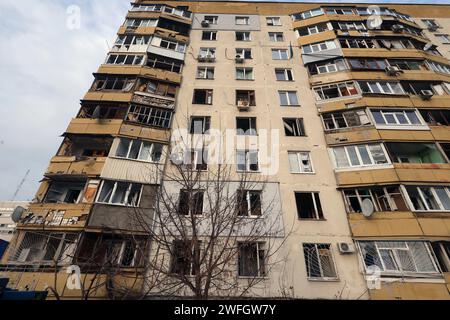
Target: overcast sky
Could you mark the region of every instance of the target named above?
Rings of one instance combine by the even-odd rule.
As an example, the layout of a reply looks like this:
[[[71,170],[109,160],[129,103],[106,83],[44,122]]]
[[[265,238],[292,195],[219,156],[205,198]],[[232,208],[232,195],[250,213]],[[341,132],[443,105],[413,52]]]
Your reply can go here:
[[[43,173],[51,158],[56,152],[61,141],[60,135],[64,132],[70,120],[79,109],[79,101],[87,91],[92,82],[92,74],[105,59],[108,47],[115,39],[115,35],[130,5],[131,0],[0,0],[0,36],[2,40],[0,55],[0,200],[10,200],[28,169],[30,173],[15,200],[31,200],[34,196]],[[66,26],[71,13],[67,12],[71,5],[77,5],[81,10],[80,28],[71,29]],[[446,1],[413,1],[417,3],[450,3]],[[414,2],[397,0],[383,2],[406,3]],[[363,2],[359,1],[338,1],[340,2]]]

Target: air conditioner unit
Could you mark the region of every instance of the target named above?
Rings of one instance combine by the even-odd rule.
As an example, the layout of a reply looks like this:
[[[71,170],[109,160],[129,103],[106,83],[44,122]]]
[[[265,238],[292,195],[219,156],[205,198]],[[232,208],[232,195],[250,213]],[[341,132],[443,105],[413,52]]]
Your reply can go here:
[[[248,110],[250,106],[249,101],[245,100],[239,100],[237,103],[237,105],[238,109],[242,111],[244,110]]]
[[[396,66],[387,66],[385,69],[386,74],[390,76],[394,76],[399,75],[397,74],[404,72],[401,69]]]
[[[353,243],[340,242],[339,244],[338,242],[338,248],[340,253],[343,254],[354,253],[355,251],[355,247]]]
[[[201,21],[201,26],[204,27],[209,27],[210,23],[208,22],[210,21],[205,20]]]
[[[404,29],[404,27],[402,25],[396,24],[392,26],[392,31],[395,33],[401,33]]]
[[[429,100],[434,96],[434,92],[431,90],[422,90],[420,93],[420,97],[424,100]]]
[[[236,63],[242,63],[246,60],[240,55],[236,55],[235,60]]]
[[[211,62],[215,61],[215,59],[214,55],[210,54],[205,54],[207,55],[198,55],[198,61],[201,62]]]

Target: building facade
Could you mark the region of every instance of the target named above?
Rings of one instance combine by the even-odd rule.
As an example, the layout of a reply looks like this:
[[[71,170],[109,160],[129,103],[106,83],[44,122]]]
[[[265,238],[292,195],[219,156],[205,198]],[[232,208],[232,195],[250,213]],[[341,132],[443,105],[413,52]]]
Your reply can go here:
[[[279,297],[321,299],[450,299],[450,60],[450,6],[423,5],[366,6],[294,3],[195,1],[140,1],[133,3],[115,43],[95,75],[94,84],[82,100],[79,114],[70,122],[56,156],[52,158],[36,197],[21,222],[2,262],[2,274],[10,278],[10,286],[41,290],[49,283],[56,283],[51,292],[65,298],[111,298],[110,286],[126,288],[130,294],[153,293],[146,280],[152,272],[143,261],[157,249],[148,236],[163,201],[160,189],[187,216],[191,211],[182,177],[170,173],[179,168],[174,160],[186,161],[199,174],[195,194],[195,215],[208,215],[208,183],[215,180],[207,173],[218,165],[211,158],[224,159],[231,172],[222,183],[245,204],[247,219],[266,219],[276,231],[264,234],[265,240],[255,240],[233,256],[236,269],[227,276],[243,281],[253,276],[259,283],[246,294],[253,297]],[[185,255],[169,249],[167,261],[173,273],[192,272]],[[71,285],[69,266],[76,266],[81,274],[81,289]],[[238,186],[244,175],[253,186],[242,191]],[[280,244],[272,255],[266,241]],[[180,146],[180,136],[186,141],[176,158],[173,151]]]

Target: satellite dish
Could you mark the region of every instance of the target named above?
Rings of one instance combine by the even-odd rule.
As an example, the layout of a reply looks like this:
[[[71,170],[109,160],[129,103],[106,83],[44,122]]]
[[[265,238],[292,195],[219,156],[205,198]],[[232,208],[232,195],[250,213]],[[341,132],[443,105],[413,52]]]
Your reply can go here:
[[[371,217],[374,211],[374,206],[373,202],[369,199],[364,199],[366,200],[363,200],[361,205],[362,213],[364,216],[364,217],[368,218]]]
[[[428,51],[433,45],[434,44],[430,42],[426,44],[423,49],[424,51]]]
[[[11,218],[15,223],[19,222],[23,214],[26,210],[26,209],[20,206],[17,206],[14,210],[11,216]]]

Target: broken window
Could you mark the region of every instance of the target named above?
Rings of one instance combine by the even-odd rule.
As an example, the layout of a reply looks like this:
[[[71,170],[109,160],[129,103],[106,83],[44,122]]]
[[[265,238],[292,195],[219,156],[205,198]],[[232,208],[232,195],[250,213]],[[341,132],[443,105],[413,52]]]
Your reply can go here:
[[[142,185],[137,183],[115,181],[107,180],[102,181],[99,193],[97,197],[97,203],[113,204],[118,205],[122,205],[136,207],[139,205],[141,195]]]
[[[349,111],[332,113],[326,113],[322,114],[323,122],[326,130],[332,130],[369,125],[371,124],[370,120],[365,111],[366,110],[353,110]]]
[[[202,40],[212,41],[217,40],[217,31],[203,31],[202,34]]]
[[[245,277],[263,277],[266,275],[265,264],[266,256],[265,243],[259,242],[243,242],[238,244],[238,276]]]
[[[134,87],[136,81],[136,77],[129,77],[109,75],[97,75],[91,90],[96,91],[103,91],[110,90],[128,92],[132,91]]]
[[[193,99],[193,103],[196,104],[205,104],[210,105],[212,104],[213,94],[213,90],[209,89],[194,89]]]
[[[296,30],[299,37],[306,36],[316,34],[330,30],[332,30],[332,26],[327,23],[321,23],[317,24],[300,28]]]
[[[204,58],[211,58],[211,59],[215,58],[216,48],[211,48],[202,47],[199,51],[199,57]]]
[[[124,51],[124,49],[128,51],[128,50],[133,51],[145,51],[145,49],[143,50],[138,50],[138,48],[133,48],[133,50],[129,50],[133,46],[148,45],[150,42],[151,36],[143,35],[119,35],[112,49],[112,51]]]
[[[184,53],[186,48],[186,44],[181,42],[165,39],[164,39],[154,36],[151,43],[154,46],[160,47],[166,49],[176,51],[182,53]]]
[[[435,126],[450,126],[450,110],[431,110],[421,109],[420,112],[424,120],[429,124]]]
[[[123,158],[139,160],[149,162],[159,162],[161,159],[163,149],[163,145],[161,144],[148,141],[128,139],[126,138],[120,138],[119,144],[117,148],[115,156]]]
[[[360,21],[361,22],[338,22],[338,26],[340,30],[345,31],[357,30],[358,31],[363,31],[367,30],[366,24],[364,22]]]
[[[72,233],[56,233],[26,232],[25,233],[16,251],[9,256],[9,261],[21,263],[33,263],[35,264],[42,263],[46,264],[55,262],[59,265],[70,265],[72,261],[75,250],[78,234]]]
[[[176,85],[164,82],[146,79],[140,79],[138,87],[138,91],[168,97],[175,98],[177,90],[178,87]]]
[[[294,21],[307,19],[324,14],[324,12],[322,8],[315,8],[317,9],[308,10],[300,13],[292,14],[291,16]]]
[[[236,154],[237,156],[237,171],[240,172],[255,172],[259,171],[258,156],[258,151],[254,150],[237,150]]]
[[[450,211],[450,188],[445,186],[437,186],[433,187],[429,186],[406,186],[407,193],[415,211]]]
[[[406,109],[405,110],[399,109],[389,110],[391,109],[371,109],[371,112],[376,123],[380,125],[407,126],[413,126],[422,125],[421,121],[416,110],[412,110]]]
[[[195,275],[194,261],[199,261],[200,253],[200,247],[201,243],[200,241],[178,240],[174,240],[172,246],[171,259],[171,263],[170,267],[171,273],[182,275]]]
[[[236,90],[236,105],[240,107],[249,106],[256,106],[255,91],[253,90]]]
[[[437,260],[442,271],[445,272],[450,272],[450,242],[448,241],[436,241],[431,244]]]
[[[393,59],[389,59],[388,62],[390,66],[393,66],[405,71],[412,70],[426,70],[425,66],[424,68],[424,63],[426,63],[422,60],[415,60],[405,59],[399,60]]]
[[[434,143],[427,143],[413,142],[409,143],[391,142],[386,143],[386,147],[394,162],[399,163],[432,163],[441,164],[446,162],[442,154]]]
[[[218,16],[204,16],[203,19],[203,21],[207,21],[210,24],[216,25],[218,21]]]
[[[45,203],[77,203],[81,202],[83,190],[86,184],[85,180],[81,181],[51,181],[46,195],[43,201]]]
[[[356,71],[364,70],[385,70],[387,66],[387,63],[383,60],[379,59],[357,58],[352,58],[347,60],[352,70],[358,70]]]
[[[198,67],[197,70],[196,78],[199,79],[214,79],[214,67]]]
[[[289,161],[290,167],[290,172],[293,173],[313,173],[313,168],[311,159],[310,152],[289,151],[288,154]]]
[[[354,145],[339,147],[332,148],[335,160],[336,168],[341,168],[356,167],[367,166],[382,165],[390,163],[384,149],[381,144],[370,144],[368,145]]]
[[[446,155],[448,161],[449,160],[450,162],[450,143],[441,143],[439,144],[445,155]]]
[[[158,19],[126,19],[124,25],[126,27],[154,27],[157,25],[158,21]]]
[[[87,119],[124,119],[126,113],[129,106],[123,105],[115,105],[99,104],[97,105],[83,105],[80,110],[77,117]]]
[[[153,54],[148,54],[148,57],[146,65],[147,66],[151,68],[159,69],[171,72],[180,73],[181,73],[182,67],[183,62],[179,60],[159,55]]]
[[[240,118],[236,118],[236,124],[237,134],[240,135],[255,135],[257,134],[256,121],[256,117],[248,117],[244,118],[238,117]]]
[[[151,126],[159,127],[164,128],[170,128],[171,120],[173,112],[169,110],[162,109],[150,107],[138,105],[131,105],[126,119],[129,121]]]
[[[106,64],[123,65],[141,65],[144,63],[145,59],[144,55],[139,55],[127,54],[129,55],[123,54],[109,54],[106,61]]]
[[[323,213],[319,196],[319,192],[295,192],[295,197],[297,209],[298,219],[313,219],[317,220],[324,219]]]
[[[236,68],[236,79],[239,80],[253,80],[253,68],[249,67],[245,67],[247,68]]]
[[[186,151],[184,155],[184,159],[182,168],[186,170],[193,170],[206,171],[208,168],[208,150],[205,148],[201,149],[190,149]]]
[[[340,38],[339,41],[342,48],[366,49],[374,49],[378,47],[378,42],[369,38]]]
[[[272,59],[275,60],[288,60],[289,58],[288,50],[286,49],[272,49]]]
[[[238,56],[245,59],[252,59],[252,50],[249,48],[236,48],[236,57]]]
[[[429,60],[427,60],[426,63],[428,67],[432,70],[436,72],[442,72],[440,73],[450,74],[450,66],[444,64]],[[424,63],[423,61],[422,63]]]
[[[191,118],[190,133],[193,134],[204,134],[209,132],[210,126],[210,117],[208,116],[203,117],[193,116]]]
[[[331,250],[331,244],[303,243],[303,249],[308,279],[313,279],[332,280],[337,279],[337,274]]]
[[[237,190],[237,210],[239,216],[261,216],[262,213],[261,208],[261,191],[247,190]]]
[[[447,95],[448,93],[449,88],[447,83],[439,82],[441,83],[433,82],[428,82],[417,81],[413,82],[402,82],[403,87],[407,94],[414,95],[423,95],[424,91],[431,91],[433,94],[438,95]]]
[[[306,134],[304,126],[303,118],[283,118],[283,124],[286,137],[287,136],[306,136]]]
[[[355,189],[347,189],[343,191],[348,213],[362,213],[362,204],[364,200],[369,199],[374,206],[374,212],[401,211],[409,211],[401,192],[399,186],[388,186],[384,187],[361,188]]]
[[[359,94],[358,90],[354,82],[350,81],[351,82],[345,82],[341,83],[315,87],[313,89],[315,93],[317,101],[320,101],[354,96]]]
[[[189,36],[189,34],[191,27],[190,23],[185,23],[172,19],[168,19],[161,16],[160,17],[158,21],[157,27],[173,31],[173,32],[183,36]],[[169,13],[170,13],[174,12],[170,8]],[[178,11],[181,13],[182,11],[177,9],[173,9]],[[165,7],[165,11],[167,12],[168,7]]]
[[[191,215],[202,215],[203,213],[204,191],[198,190],[180,190],[178,206],[178,214],[186,216]]]
[[[106,137],[96,136],[96,139],[89,136],[71,135],[66,136],[59,149],[57,155],[60,156],[64,156],[68,157],[73,156],[79,159],[86,157],[107,157],[112,143],[112,138]]]
[[[246,32],[236,31],[235,33],[235,37],[236,41],[251,41],[250,32]]]
[[[408,276],[406,275],[416,276],[419,274],[438,274],[439,272],[430,247],[429,243],[424,241],[358,241],[362,258],[365,264],[366,270],[375,266],[381,270],[382,274]]]

